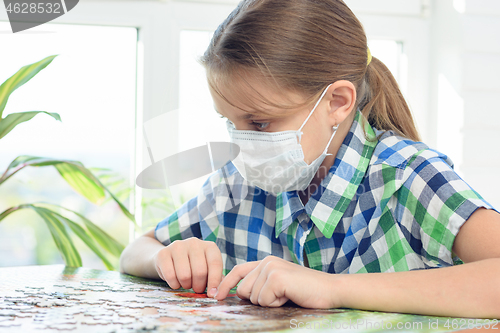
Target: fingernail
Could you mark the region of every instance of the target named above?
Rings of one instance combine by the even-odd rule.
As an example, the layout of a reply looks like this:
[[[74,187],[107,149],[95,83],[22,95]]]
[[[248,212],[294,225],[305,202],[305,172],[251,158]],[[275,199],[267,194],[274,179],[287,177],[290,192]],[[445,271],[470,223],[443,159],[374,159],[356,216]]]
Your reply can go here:
[[[213,288],[209,290],[209,294],[213,295],[211,296],[214,297],[215,297],[217,293],[217,288]]]

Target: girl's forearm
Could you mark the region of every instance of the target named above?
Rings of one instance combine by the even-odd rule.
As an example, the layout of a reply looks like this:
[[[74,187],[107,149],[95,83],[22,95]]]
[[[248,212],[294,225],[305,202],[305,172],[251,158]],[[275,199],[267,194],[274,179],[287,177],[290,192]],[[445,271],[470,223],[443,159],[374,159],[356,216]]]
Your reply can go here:
[[[451,267],[404,272],[331,275],[332,281],[332,292],[340,295],[341,307],[394,312],[399,312],[429,315],[480,318],[500,318],[500,258],[493,258]]]
[[[160,279],[155,267],[154,257],[157,252],[164,248],[164,245],[155,239],[156,238],[148,237],[147,234],[138,238],[127,246],[121,255],[120,260],[120,272],[142,277],[156,279]]]

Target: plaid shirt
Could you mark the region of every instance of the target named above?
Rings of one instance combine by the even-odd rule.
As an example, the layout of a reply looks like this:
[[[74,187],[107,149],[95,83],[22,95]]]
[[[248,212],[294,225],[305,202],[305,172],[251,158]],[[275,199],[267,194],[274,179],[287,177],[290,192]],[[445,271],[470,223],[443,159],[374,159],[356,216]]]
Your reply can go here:
[[[335,162],[317,190],[304,206],[296,191],[285,192],[276,196],[248,184],[230,162],[210,176],[203,186],[198,196],[187,202],[175,212],[157,225],[155,237],[166,246],[175,240],[193,237],[216,242],[222,254],[225,275],[237,264],[260,260],[271,254],[304,266],[304,254],[310,268],[332,273],[390,272],[440,267],[453,265],[452,245],[460,227],[478,207],[491,208],[489,204],[453,171],[451,161],[444,155],[419,142],[414,142],[396,135],[391,131],[384,132],[373,129],[358,111],[350,130],[337,154]]]

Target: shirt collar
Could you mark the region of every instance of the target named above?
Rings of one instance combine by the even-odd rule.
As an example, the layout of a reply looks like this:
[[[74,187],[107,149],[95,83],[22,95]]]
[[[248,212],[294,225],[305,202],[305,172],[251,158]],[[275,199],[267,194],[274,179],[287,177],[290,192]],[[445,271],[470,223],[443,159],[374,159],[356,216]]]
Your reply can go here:
[[[358,189],[361,182],[364,177],[377,142],[375,132],[366,119],[358,109],[352,125],[339,150],[334,163],[330,169],[328,175],[322,180],[318,189],[309,199],[305,207],[300,200],[296,191],[283,192],[277,196],[276,205],[276,223],[275,227],[276,239],[304,210],[310,216],[314,223],[326,238],[331,238],[334,230]]]

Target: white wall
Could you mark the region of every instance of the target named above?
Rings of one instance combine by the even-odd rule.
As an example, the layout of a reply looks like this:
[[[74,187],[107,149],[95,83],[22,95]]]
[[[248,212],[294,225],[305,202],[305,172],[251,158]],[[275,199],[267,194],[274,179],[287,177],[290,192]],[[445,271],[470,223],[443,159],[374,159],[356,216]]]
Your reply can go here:
[[[498,103],[500,70],[500,0],[434,0],[432,9],[431,50],[432,65],[431,70],[431,107],[436,121],[429,124],[436,124],[436,148],[450,156],[454,161],[459,174],[477,191],[496,208],[500,208],[500,193],[497,189],[500,181],[500,107]]]
[[[498,209],[500,209],[500,192],[498,188],[500,181],[500,108],[498,101],[500,89],[500,0],[467,0],[464,13],[461,18],[461,22],[464,34],[463,38],[462,69],[463,73],[462,86],[462,91],[465,107],[464,125],[463,129],[464,137],[464,162],[463,166],[464,176],[485,198]]]

